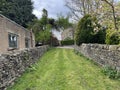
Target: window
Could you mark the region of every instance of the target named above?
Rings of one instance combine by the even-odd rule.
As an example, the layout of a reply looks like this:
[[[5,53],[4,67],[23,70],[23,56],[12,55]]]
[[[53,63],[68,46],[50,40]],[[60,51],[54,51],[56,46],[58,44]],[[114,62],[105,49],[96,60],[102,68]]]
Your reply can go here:
[[[9,43],[9,47],[12,48],[17,48],[18,47],[17,43],[18,44],[17,42],[18,40],[17,41],[18,37],[16,34],[9,33],[8,35]]]
[[[25,38],[25,47],[28,48],[29,48],[29,41],[31,41],[27,38]]]

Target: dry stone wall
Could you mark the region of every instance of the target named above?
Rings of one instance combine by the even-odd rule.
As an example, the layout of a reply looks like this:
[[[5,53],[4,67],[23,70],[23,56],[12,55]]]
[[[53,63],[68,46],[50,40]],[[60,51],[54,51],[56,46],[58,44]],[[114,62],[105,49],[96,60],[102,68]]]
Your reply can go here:
[[[107,45],[93,44],[83,44],[80,46],[75,46],[75,50],[76,50],[88,58],[92,59],[94,61],[100,65],[104,66],[108,65],[106,66],[116,67],[116,69],[120,71],[120,46],[118,45]]]
[[[0,55],[0,90],[6,90],[6,88],[10,85],[14,83],[15,79],[21,75],[26,69],[27,68],[31,65],[35,63],[36,63],[37,59],[38,61],[40,57],[47,51],[49,47],[47,46],[41,46],[39,47],[30,49],[22,50],[24,51],[19,51],[12,53],[4,54]]]

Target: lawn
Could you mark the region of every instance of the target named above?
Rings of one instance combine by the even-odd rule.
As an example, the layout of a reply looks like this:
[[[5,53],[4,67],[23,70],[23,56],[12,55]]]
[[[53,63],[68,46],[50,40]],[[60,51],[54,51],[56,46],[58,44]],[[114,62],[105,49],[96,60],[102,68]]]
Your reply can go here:
[[[89,60],[81,56],[75,54],[73,50],[69,49],[60,49],[56,48],[47,52],[37,63],[38,64],[33,65],[32,68],[28,69],[22,76],[22,77],[17,80],[15,86],[14,84],[12,88],[11,86],[8,90],[120,90],[120,81],[116,80],[112,80],[110,79],[101,72],[101,68]]]

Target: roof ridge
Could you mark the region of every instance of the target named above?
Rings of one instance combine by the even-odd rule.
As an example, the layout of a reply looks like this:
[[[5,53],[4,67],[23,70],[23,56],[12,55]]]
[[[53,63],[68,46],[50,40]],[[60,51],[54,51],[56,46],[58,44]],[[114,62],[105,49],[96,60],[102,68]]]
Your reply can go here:
[[[0,15],[0,16],[6,19],[12,23],[25,30],[30,31],[28,29],[24,27],[12,20],[1,14]]]

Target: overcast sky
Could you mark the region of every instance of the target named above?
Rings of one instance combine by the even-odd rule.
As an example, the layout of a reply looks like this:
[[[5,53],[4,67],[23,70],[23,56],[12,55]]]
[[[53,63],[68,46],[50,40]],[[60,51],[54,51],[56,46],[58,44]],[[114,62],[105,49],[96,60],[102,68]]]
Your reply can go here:
[[[68,15],[66,14],[70,11],[69,10],[65,5],[65,1],[63,0],[32,0],[34,3],[34,7],[33,14],[34,14],[39,18],[40,18],[42,14],[42,10],[43,8],[47,9],[49,17],[57,18],[56,17],[58,16],[56,15],[62,13],[64,15]]]

